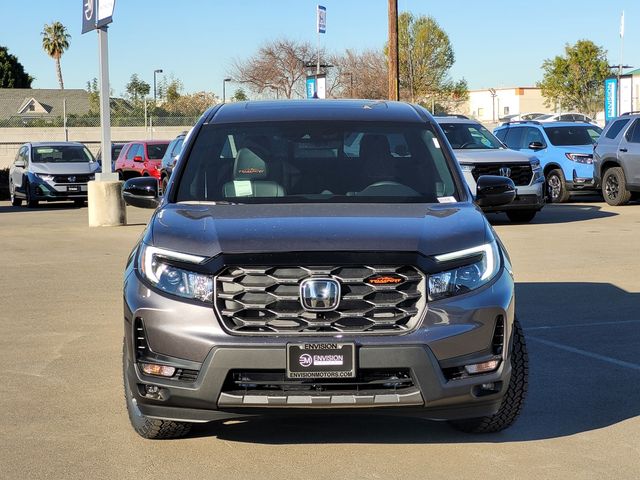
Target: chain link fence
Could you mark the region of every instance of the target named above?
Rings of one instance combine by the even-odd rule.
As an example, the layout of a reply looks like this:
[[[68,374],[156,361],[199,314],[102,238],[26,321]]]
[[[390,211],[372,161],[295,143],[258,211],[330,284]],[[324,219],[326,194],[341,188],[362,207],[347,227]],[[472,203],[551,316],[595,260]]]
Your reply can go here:
[[[160,116],[152,115],[146,116],[112,116],[111,121],[111,126],[116,127],[184,126],[193,126],[200,116],[164,115]],[[60,127],[65,127],[65,121],[64,117],[14,117],[0,120],[0,128],[18,128],[23,127],[27,128]],[[66,127],[70,128],[77,127],[101,127],[100,116],[75,116],[71,115],[66,118]]]

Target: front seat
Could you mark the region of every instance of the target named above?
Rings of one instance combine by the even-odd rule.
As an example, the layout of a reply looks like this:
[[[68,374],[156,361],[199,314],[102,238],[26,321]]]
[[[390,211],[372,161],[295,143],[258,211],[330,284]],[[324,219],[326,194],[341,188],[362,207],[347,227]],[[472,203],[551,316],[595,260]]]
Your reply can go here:
[[[233,181],[225,183],[223,187],[223,193],[226,198],[233,197],[281,197],[285,196],[284,188],[276,182],[267,180],[263,180],[268,176],[268,170],[265,161],[249,148],[245,147],[239,150],[234,163],[233,176]]]

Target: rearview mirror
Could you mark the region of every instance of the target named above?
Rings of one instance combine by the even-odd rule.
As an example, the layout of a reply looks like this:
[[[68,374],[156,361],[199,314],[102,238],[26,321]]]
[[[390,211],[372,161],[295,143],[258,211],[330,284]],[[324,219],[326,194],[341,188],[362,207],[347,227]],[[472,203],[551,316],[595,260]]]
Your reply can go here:
[[[14,166],[20,168],[24,168],[26,166],[25,161],[21,159],[14,162]]]
[[[540,150],[546,147],[540,142],[534,141],[529,143],[528,148],[534,150]]]
[[[485,175],[478,178],[477,183],[476,204],[481,207],[485,207],[505,205],[512,202],[516,196],[516,188],[512,179],[501,176]]]
[[[156,178],[152,177],[136,177],[125,182],[122,192],[122,196],[125,202],[129,205],[140,208],[155,208],[160,204],[158,182]]]

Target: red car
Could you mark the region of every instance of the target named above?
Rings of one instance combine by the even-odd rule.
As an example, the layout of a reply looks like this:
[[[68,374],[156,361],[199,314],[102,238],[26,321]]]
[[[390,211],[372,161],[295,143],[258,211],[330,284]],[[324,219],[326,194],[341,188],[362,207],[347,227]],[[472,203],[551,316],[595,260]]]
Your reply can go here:
[[[161,163],[170,141],[162,141],[136,141],[125,144],[118,157],[115,164],[115,170],[121,179],[126,180],[134,177],[145,176],[152,176],[160,180]]]

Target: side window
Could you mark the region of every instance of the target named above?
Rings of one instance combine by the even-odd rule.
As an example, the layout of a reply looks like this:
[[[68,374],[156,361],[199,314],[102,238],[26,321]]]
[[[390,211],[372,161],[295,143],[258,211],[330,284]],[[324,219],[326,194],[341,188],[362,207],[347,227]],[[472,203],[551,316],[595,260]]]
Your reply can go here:
[[[628,136],[630,133],[630,138],[627,139],[631,143],[640,143],[640,119],[636,119],[634,123],[629,131]]]
[[[504,141],[509,148],[518,150],[522,148],[522,140],[523,134],[525,129],[521,127],[513,127],[508,129]]]
[[[136,149],[136,144],[131,144],[130,146],[129,144],[125,157],[126,160],[132,160]]]
[[[143,158],[144,160],[144,146],[141,144],[134,144],[132,147],[132,158],[139,156]]]
[[[22,146],[24,147],[20,148],[16,156],[15,161],[22,160],[26,162],[27,160],[27,147]]]
[[[613,139],[617,137],[617,136],[629,121],[628,117],[627,119],[623,119],[615,121],[610,127],[607,132],[605,136],[606,138]]]
[[[504,143],[505,138],[507,130],[508,129],[502,129],[495,132],[494,133],[496,137]]]
[[[537,128],[531,127],[526,127],[526,133],[524,137],[523,148],[528,148],[531,142],[536,142],[540,143],[544,145],[545,144],[544,139],[541,132]]]
[[[183,139],[182,138],[177,140],[171,153],[171,157],[175,157],[175,156],[179,155],[182,149],[183,141]]]

